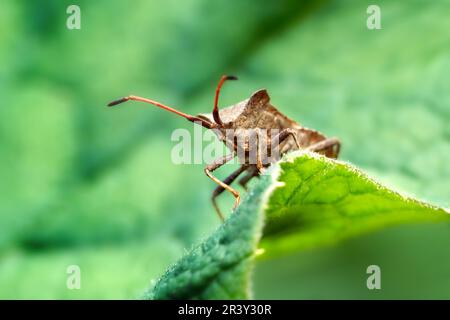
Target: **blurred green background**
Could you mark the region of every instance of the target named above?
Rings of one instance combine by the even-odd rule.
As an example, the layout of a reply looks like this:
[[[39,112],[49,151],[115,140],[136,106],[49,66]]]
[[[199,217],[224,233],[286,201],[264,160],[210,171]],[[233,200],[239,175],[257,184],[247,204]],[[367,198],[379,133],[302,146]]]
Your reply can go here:
[[[129,93],[149,97],[193,114],[211,111],[215,86],[221,74],[236,74],[241,80],[225,85],[220,102],[223,107],[243,100],[258,88],[268,88],[275,106],[304,125],[341,138],[343,148],[341,156],[393,188],[440,206],[450,207],[450,2],[445,0],[373,1],[360,0],[312,1],[286,0],[276,1],[230,0],[45,1],[6,0],[0,3],[0,211],[0,299],[36,299],[136,298],[176,259],[220,225],[209,200],[214,185],[202,172],[203,165],[176,165],[171,162],[171,132],[177,128],[193,129],[191,124],[166,112],[137,104],[107,109],[106,102]],[[333,247],[256,263],[253,289],[257,298],[450,298],[450,228],[447,224],[397,227],[350,240]],[[369,291],[366,287],[366,267],[372,263],[382,267],[382,291]],[[72,3],[81,7],[81,30],[66,29],[66,8]],[[66,268],[73,263],[81,267],[81,290],[66,289]],[[382,16],[382,30],[367,30],[368,4],[380,5]],[[225,194],[220,205],[228,208],[233,200]],[[233,169],[229,167],[219,172],[221,178]]]

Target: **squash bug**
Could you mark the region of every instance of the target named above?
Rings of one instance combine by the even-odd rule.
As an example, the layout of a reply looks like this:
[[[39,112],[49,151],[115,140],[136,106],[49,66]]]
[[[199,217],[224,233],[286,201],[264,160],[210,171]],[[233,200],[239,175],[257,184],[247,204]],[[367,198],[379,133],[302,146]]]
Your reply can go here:
[[[221,157],[205,167],[204,173],[218,185],[212,195],[212,201],[215,209],[222,222],[224,218],[216,202],[216,197],[226,190],[235,197],[234,209],[240,203],[240,194],[230,184],[245,172],[244,176],[239,180],[239,184],[245,189],[247,184],[251,179],[260,175],[264,169],[277,160],[284,154],[292,150],[303,149],[318,153],[331,158],[337,158],[340,150],[340,141],[336,138],[327,138],[318,131],[306,128],[278,111],[270,102],[270,97],[265,89],[258,90],[247,99],[229,107],[219,110],[218,103],[220,91],[225,81],[238,79],[234,76],[222,76],[218,84],[215,94],[214,105],[212,113],[202,114],[195,116],[187,114],[153,100],[132,95],[110,102],[107,106],[114,106],[130,100],[145,102],[174,113],[206,128],[213,130],[216,135],[232,151],[229,155]],[[234,158],[238,156],[240,166],[225,179],[221,181],[211,173]],[[256,150],[256,161],[250,161],[250,150]],[[261,147],[263,141],[268,153],[264,153]],[[272,153],[278,155],[271,158]],[[255,139],[251,139],[254,135]]]

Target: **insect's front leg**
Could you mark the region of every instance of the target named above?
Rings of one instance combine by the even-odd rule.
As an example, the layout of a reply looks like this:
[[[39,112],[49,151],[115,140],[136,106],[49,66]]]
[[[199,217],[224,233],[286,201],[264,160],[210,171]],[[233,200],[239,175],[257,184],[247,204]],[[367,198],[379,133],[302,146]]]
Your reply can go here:
[[[316,143],[312,145],[307,147],[306,149],[314,152],[325,152],[325,156],[332,158],[337,158],[337,157],[339,153],[341,144],[340,143],[339,139],[335,138],[329,138],[324,140],[323,140]]]
[[[256,128],[256,166],[259,174],[260,173],[261,173],[264,167],[262,161],[261,156],[263,155],[260,153],[267,151],[263,144],[266,142],[261,134],[261,130],[258,128]]]
[[[252,166],[246,174],[245,176],[240,179],[238,183],[246,190],[247,190],[247,183],[254,177],[258,177],[259,173],[256,167]]]
[[[235,203],[233,208],[236,208],[240,201],[240,196],[238,191],[237,191],[227,184],[223,182],[217,178],[213,175],[212,176],[212,172],[226,163],[230,161],[235,157],[235,153],[234,152],[228,155],[217,159],[211,164],[205,167],[204,171],[207,176],[216,183],[223,188],[231,193],[235,198]],[[218,208],[216,208],[218,214],[221,220],[224,220],[223,216]]]
[[[224,218],[218,205],[216,201],[216,198],[225,190],[226,190],[222,185],[218,185],[212,194],[212,199],[213,205],[217,213],[223,222]],[[229,186],[239,175],[247,169],[247,165],[242,165],[236,170],[232,173],[224,180],[223,181],[224,184]]]
[[[298,140],[297,137],[297,131],[293,129],[289,128],[285,128],[287,129],[284,129],[276,136],[274,138],[275,141],[278,141],[278,146],[275,146],[275,147],[279,147],[279,145],[289,137],[292,136],[296,145],[298,149],[300,149],[300,145]],[[273,145],[271,146],[274,147]]]
[[[279,147],[279,144],[292,135],[297,145],[299,145],[297,139],[295,130],[289,129],[285,129],[275,136],[272,141],[269,137],[269,133],[267,129],[255,128],[254,131],[254,135],[251,136],[254,138],[250,144],[253,147],[249,150],[256,153],[256,162],[251,162],[251,164],[255,164],[257,170],[256,174],[262,174],[264,168],[272,162],[270,158],[270,154],[274,148],[274,143],[278,142],[275,148]]]
[[[297,149],[300,149],[300,145],[298,140],[297,138],[297,134],[296,130],[290,128],[286,128],[272,138],[271,145],[271,153],[273,158],[277,159],[279,158],[280,148],[281,143],[285,141],[288,138],[292,136],[297,147]]]

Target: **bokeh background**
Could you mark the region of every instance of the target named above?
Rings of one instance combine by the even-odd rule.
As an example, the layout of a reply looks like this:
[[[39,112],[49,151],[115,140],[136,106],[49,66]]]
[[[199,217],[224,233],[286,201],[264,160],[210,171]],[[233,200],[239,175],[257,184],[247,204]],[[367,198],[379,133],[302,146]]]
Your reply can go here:
[[[2,299],[39,299],[136,298],[176,259],[220,225],[209,199],[214,185],[202,172],[203,165],[176,165],[171,162],[171,132],[177,128],[193,129],[190,123],[158,109],[136,104],[108,110],[104,105],[112,99],[132,93],[158,100],[193,114],[211,110],[216,82],[222,73],[236,74],[241,80],[225,85],[220,102],[223,107],[241,101],[260,88],[268,88],[275,106],[304,125],[341,138],[343,145],[341,157],[366,171],[380,181],[400,191],[441,206],[450,207],[450,2],[445,0],[372,1],[360,0],[311,1],[289,0],[274,1],[230,0],[43,1],[5,0],[0,3],[0,293]],[[447,224],[397,227],[347,241],[335,246],[256,263],[253,288],[256,298],[450,298],[450,228]],[[382,267],[382,291],[369,291],[366,287],[366,267],[372,263]],[[382,30],[367,30],[367,5],[374,4],[381,6]],[[81,30],[66,29],[66,8],[72,3],[81,7]],[[81,290],[66,289],[66,268],[73,263],[81,268]],[[220,206],[229,207],[233,199],[224,195]],[[223,177],[232,170],[230,166],[219,173]]]

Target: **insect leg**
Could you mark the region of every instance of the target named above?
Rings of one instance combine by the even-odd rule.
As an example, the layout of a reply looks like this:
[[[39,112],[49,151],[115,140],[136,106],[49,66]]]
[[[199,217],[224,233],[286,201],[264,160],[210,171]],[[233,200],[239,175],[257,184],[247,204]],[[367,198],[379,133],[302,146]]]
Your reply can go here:
[[[216,188],[213,192],[212,197],[212,201],[215,209],[222,221],[224,220],[223,216],[219,207],[216,201],[217,196],[218,196],[226,189],[221,185],[220,185],[216,187]],[[223,181],[224,184],[229,185],[243,172],[247,169],[247,166],[243,165],[236,170],[232,173],[224,180]]]
[[[275,135],[275,141],[277,141],[280,143],[287,139],[290,136],[292,136],[296,145],[298,149],[300,149],[300,145],[296,134],[298,133],[293,129],[289,128],[285,128],[287,129],[283,129],[276,137]]]
[[[223,165],[231,160],[235,157],[235,153],[232,153],[228,155],[217,159],[211,164],[205,167],[204,171],[207,176],[220,186],[221,186],[228,191],[234,196],[236,200],[235,201],[234,208],[239,204],[240,200],[240,196],[238,192],[230,186],[217,178],[213,175],[212,176],[212,172]],[[220,211],[217,212],[218,214],[222,221],[223,220],[223,216],[221,215]]]
[[[298,149],[300,149],[300,145],[298,141],[296,133],[297,133],[294,129],[288,128],[282,130],[279,134],[272,138],[271,145],[271,156],[276,158],[278,159],[280,150],[280,144],[284,141],[289,137],[292,136],[296,145]],[[277,145],[274,143],[278,143]]]
[[[263,169],[263,165],[261,157],[262,148],[260,147],[263,147],[261,143],[262,139],[263,139],[261,135],[261,129],[260,131],[258,127],[256,130],[256,149],[257,157],[256,166],[259,174],[262,170]]]
[[[245,176],[240,179],[238,183],[246,190],[247,190],[247,184],[253,177],[257,177],[258,175],[258,170],[254,168],[256,167],[251,167]]]
[[[315,152],[324,152],[327,157],[333,158],[337,158],[338,155],[340,150],[340,144],[341,146],[339,139],[335,138],[330,138],[323,140],[312,145],[306,148],[308,150]]]

